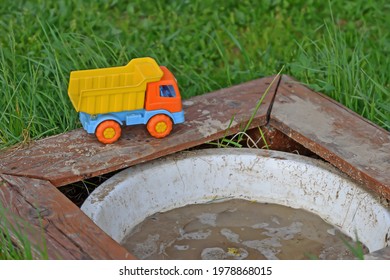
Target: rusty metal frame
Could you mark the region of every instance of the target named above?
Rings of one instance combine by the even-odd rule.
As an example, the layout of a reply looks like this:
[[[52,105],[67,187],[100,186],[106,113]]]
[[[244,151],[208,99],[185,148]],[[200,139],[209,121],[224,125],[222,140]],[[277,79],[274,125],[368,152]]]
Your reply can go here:
[[[45,245],[50,259],[135,259],[129,252],[113,240],[92,222],[81,210],[56,188],[75,182],[121,169],[206,143],[241,131],[247,125],[252,113],[254,117],[250,124],[248,132],[251,136],[260,138],[257,127],[262,127],[271,148],[290,152],[297,151],[301,154],[317,156],[327,161],[380,196],[386,204],[390,201],[390,133],[366,120],[324,95],[314,92],[290,77],[284,75],[263,78],[189,99],[183,102],[187,121],[175,127],[173,133],[164,140],[152,139],[147,135],[143,126],[125,127],[122,139],[114,145],[102,145],[82,130],[78,129],[31,143],[28,147],[8,149],[0,154],[0,202],[7,210],[8,221],[27,232],[33,244],[37,247]],[[372,254],[372,258],[389,258],[389,249],[385,248],[378,253]],[[255,110],[257,102],[262,96],[264,99],[259,109]]]

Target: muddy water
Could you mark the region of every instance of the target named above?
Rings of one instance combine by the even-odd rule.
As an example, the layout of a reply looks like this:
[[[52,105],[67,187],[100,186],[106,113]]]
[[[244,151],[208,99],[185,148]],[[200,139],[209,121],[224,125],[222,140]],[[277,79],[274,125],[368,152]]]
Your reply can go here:
[[[352,259],[353,256],[344,244],[342,239],[352,240],[343,235],[316,215],[303,210],[272,204],[265,204],[236,199],[217,203],[191,205],[152,215],[136,227],[124,240],[123,245],[138,258],[143,259],[298,259],[316,258],[321,259]]]

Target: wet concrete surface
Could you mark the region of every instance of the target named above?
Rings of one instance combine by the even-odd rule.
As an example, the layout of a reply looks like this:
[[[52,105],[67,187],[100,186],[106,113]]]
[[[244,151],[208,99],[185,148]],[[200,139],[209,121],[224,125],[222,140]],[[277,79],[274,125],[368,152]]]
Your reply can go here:
[[[345,244],[346,241],[353,242],[350,238],[322,220],[319,216],[301,209],[294,209],[280,205],[259,203],[243,200],[236,199],[215,203],[189,205],[162,213],[157,213],[149,217],[134,228],[121,244],[138,258],[143,259],[283,259],[287,260],[300,259],[354,259],[355,257]],[[369,251],[364,249],[365,254]]]

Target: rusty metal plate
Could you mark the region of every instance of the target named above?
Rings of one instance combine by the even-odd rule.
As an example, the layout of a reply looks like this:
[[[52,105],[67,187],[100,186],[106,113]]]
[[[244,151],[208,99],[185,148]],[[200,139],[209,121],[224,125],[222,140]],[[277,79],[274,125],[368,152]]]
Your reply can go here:
[[[132,255],[107,235],[96,225],[75,205],[70,201],[52,185],[49,182],[30,178],[5,175],[0,175],[0,202],[7,211],[7,218],[10,223],[22,233],[28,235],[30,241],[34,247],[41,249],[46,248],[49,259],[135,259]],[[35,255],[39,255],[39,251],[35,249]]]
[[[315,153],[355,179],[363,183],[386,199],[390,199],[390,133],[361,117],[335,101],[321,94],[314,92],[288,76],[283,76],[280,82],[270,116],[270,125],[275,127],[294,140]]]
[[[143,125],[127,127],[123,129],[123,135],[119,141],[111,145],[105,145],[98,142],[93,135],[88,135],[81,129],[44,139],[31,144],[27,149],[8,151],[0,155],[0,173],[47,180],[57,187],[106,173],[163,156],[223,137],[229,127],[229,133],[236,133],[245,126],[255,109],[257,103],[271,83],[276,78],[257,113],[250,127],[264,125],[267,121],[267,113],[273,98],[279,79],[274,76],[252,81],[236,86],[193,98],[183,102],[186,122],[175,126],[171,135],[163,139],[155,139],[150,136]]]

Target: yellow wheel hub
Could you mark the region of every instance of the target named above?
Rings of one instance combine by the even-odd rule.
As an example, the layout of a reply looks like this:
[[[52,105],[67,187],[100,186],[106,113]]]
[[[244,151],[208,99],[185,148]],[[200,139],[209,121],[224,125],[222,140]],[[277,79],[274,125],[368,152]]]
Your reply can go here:
[[[156,132],[161,133],[165,132],[167,129],[167,125],[166,123],[161,121],[162,122],[158,122],[155,127]]]
[[[107,139],[111,139],[115,136],[116,132],[115,132],[114,128],[106,128],[103,133],[104,137]]]

